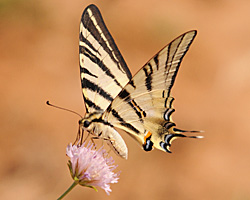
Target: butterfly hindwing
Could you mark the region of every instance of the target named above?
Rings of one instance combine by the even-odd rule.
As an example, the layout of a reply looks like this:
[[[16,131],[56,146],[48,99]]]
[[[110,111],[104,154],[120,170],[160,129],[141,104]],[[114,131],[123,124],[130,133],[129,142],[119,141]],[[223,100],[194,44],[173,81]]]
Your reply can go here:
[[[83,12],[80,24],[79,45],[80,70],[82,90],[87,112],[89,113],[98,112],[104,112],[113,100],[127,83],[128,83],[132,76],[111,35],[108,30],[98,9],[95,5],[89,5]]]
[[[111,103],[111,104],[103,115],[103,119],[109,122],[114,126],[122,129],[128,132],[142,144],[145,150],[150,151],[153,147],[170,152],[169,148],[173,139],[177,137],[186,137],[181,133],[185,131],[176,128],[174,123],[171,118],[171,114],[175,111],[172,105],[174,98],[170,96],[170,92],[175,80],[180,64],[196,35],[196,31],[190,31],[178,37],[165,47],[150,60],[144,66],[131,80]]]

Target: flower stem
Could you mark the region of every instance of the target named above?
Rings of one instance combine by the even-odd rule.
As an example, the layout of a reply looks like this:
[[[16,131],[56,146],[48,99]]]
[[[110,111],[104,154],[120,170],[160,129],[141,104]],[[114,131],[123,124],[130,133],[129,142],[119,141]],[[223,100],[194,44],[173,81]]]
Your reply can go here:
[[[74,181],[72,185],[56,200],[60,200],[63,199],[77,184],[79,183]]]

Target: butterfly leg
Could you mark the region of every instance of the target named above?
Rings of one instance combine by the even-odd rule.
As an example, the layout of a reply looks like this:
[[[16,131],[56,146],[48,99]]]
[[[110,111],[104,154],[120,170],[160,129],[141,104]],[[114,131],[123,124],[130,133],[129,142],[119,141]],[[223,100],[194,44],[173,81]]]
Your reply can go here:
[[[78,144],[76,145],[81,145],[82,144],[83,134],[83,130],[82,132],[80,127],[79,126],[76,138],[73,144],[73,145]]]
[[[100,137],[91,137],[90,139],[93,144],[94,144],[94,148],[97,149],[97,147],[94,141],[94,140],[99,139],[100,139],[100,138]],[[110,148],[107,152],[103,152],[103,157],[107,157],[107,156],[110,152],[112,150],[111,146]],[[103,145],[103,141],[109,141],[112,139],[108,138],[101,138],[103,140],[102,141],[102,147]]]
[[[91,139],[92,144],[94,144],[94,147],[96,151],[97,147],[94,141],[96,139],[100,139],[97,137],[90,137],[90,141]]]
[[[95,145],[95,149],[96,147],[94,140],[99,139],[106,140],[104,141],[108,141],[112,140],[109,138],[105,138],[101,137],[101,139],[99,136],[95,136],[90,138],[91,142]],[[87,138],[89,136],[88,134]],[[87,139],[86,137],[85,141]]]

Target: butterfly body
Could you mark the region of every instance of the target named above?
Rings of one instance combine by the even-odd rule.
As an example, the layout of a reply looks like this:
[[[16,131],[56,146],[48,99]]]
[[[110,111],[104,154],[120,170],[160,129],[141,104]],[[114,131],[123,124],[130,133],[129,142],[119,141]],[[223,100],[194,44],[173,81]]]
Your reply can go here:
[[[173,85],[181,62],[188,49],[196,35],[196,31],[190,31],[185,33],[178,37],[162,49],[139,70],[133,78],[111,35],[108,30],[96,5],[90,5],[83,12],[80,25],[79,45],[80,61],[80,69],[82,89],[83,96],[86,108],[86,116],[79,122],[82,129],[87,131],[96,137],[106,140],[117,154],[126,159],[128,151],[125,142],[115,128],[120,128],[128,133],[141,144],[145,151],[149,151],[155,148],[168,152],[172,141],[179,137],[197,137],[195,136],[187,136],[182,133],[187,132],[176,128],[176,124],[172,120],[171,115],[175,110],[172,105],[174,98],[170,96],[170,92]]]

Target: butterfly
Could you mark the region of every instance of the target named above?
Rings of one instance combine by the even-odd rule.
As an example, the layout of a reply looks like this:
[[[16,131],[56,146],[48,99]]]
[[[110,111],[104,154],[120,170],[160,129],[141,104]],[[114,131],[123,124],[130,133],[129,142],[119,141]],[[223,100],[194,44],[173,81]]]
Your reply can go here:
[[[186,131],[177,128],[171,117],[175,110],[172,106],[174,99],[170,94],[173,85],[181,62],[184,56],[188,50],[198,31],[194,30],[185,33],[176,38],[161,50],[152,58],[132,77],[131,73],[104,22],[99,10],[95,5],[91,4],[83,12],[80,23],[79,44],[79,51],[80,73],[82,92],[86,109],[86,114],[79,122],[80,128],[88,132],[94,136],[105,140],[120,157],[127,159],[128,155],[128,150],[124,141],[115,128],[119,128],[125,131],[141,144],[145,151],[150,151],[154,148],[162,150],[170,153],[170,147],[173,140],[181,137],[200,138],[200,136],[187,136],[183,134],[186,132],[197,132],[195,131]]]

